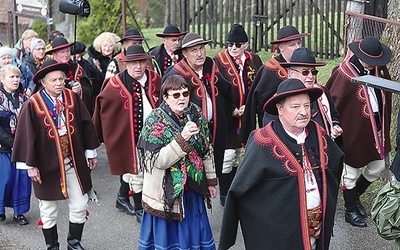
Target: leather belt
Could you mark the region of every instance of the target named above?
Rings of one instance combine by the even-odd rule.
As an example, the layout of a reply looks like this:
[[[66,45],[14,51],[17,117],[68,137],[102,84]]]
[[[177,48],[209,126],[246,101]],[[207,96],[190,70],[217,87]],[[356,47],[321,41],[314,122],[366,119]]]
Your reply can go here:
[[[68,135],[62,135],[64,136],[60,136],[60,140],[62,155],[64,159],[70,156],[71,154],[70,148],[70,144],[68,139]]]

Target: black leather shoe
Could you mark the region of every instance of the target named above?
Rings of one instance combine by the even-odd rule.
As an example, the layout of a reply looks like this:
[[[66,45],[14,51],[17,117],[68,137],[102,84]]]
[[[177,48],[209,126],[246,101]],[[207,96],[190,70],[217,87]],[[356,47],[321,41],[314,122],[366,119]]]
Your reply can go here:
[[[357,211],[346,211],[345,214],[345,221],[350,224],[357,227],[366,227],[367,225],[367,224],[364,220],[358,213]]]
[[[143,209],[139,209],[141,210],[135,210],[135,214],[137,222],[140,223],[141,223],[143,214]]]
[[[17,215],[19,216],[14,216],[13,219],[13,221],[17,223],[19,225],[28,225],[29,223],[29,222],[24,215]]]
[[[116,201],[116,208],[117,208],[121,211],[129,215],[135,215],[135,211],[133,207],[129,201],[129,198],[121,197],[123,196],[118,195],[118,197]]]
[[[1,214],[0,217],[0,222],[7,220],[6,219],[6,215],[5,214]]]
[[[67,249],[70,250],[85,250],[85,249],[81,244],[79,240],[75,239],[71,239],[67,241],[67,245],[68,245]]]
[[[359,214],[364,217],[367,217],[367,213],[365,209],[361,203],[359,198],[358,195],[357,195],[355,203],[356,203],[356,206]]]

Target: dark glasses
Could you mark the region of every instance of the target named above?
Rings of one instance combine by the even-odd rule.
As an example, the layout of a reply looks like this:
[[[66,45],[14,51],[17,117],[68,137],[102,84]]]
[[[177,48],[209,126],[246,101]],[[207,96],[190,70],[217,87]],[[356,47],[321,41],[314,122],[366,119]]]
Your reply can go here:
[[[183,97],[188,97],[190,93],[190,91],[183,91],[185,92],[180,92],[174,93],[171,95],[167,95],[169,96],[173,96],[174,99],[176,99],[180,98],[181,94]]]
[[[244,45],[244,43],[238,43],[228,42],[227,45],[228,43],[228,47],[233,47],[234,44],[237,48],[241,48],[242,45]]]
[[[304,76],[308,76],[311,71],[311,74],[315,76],[316,75],[318,74],[318,70],[314,69],[308,70],[304,70],[300,71],[293,68],[290,69],[292,70],[302,74]]]

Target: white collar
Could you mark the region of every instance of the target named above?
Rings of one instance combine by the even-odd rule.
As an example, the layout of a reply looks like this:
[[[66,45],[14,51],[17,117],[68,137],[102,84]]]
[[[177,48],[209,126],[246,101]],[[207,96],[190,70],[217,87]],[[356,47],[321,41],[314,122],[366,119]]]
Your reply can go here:
[[[297,141],[297,144],[302,144],[304,143],[307,136],[306,130],[304,128],[303,131],[298,135],[296,135],[290,132],[284,128],[285,132],[291,137]]]

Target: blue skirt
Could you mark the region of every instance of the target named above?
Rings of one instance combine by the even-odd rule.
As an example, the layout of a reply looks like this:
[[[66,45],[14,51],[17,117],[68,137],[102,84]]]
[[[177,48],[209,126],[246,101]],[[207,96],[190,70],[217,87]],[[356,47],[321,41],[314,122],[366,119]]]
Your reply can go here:
[[[154,216],[148,213],[144,212],[142,219],[138,249],[158,249],[162,250],[195,249],[211,250],[215,249],[215,244],[208,218],[206,208],[202,196],[188,189],[183,196],[183,204],[185,213],[185,217],[182,222],[174,220],[168,221],[166,219]]]
[[[14,209],[14,214],[19,215],[23,214],[29,211],[30,207],[31,188],[31,180],[28,175],[26,170],[16,169],[16,164],[11,162],[11,153],[0,153],[0,214],[5,214],[5,207],[10,207]]]

